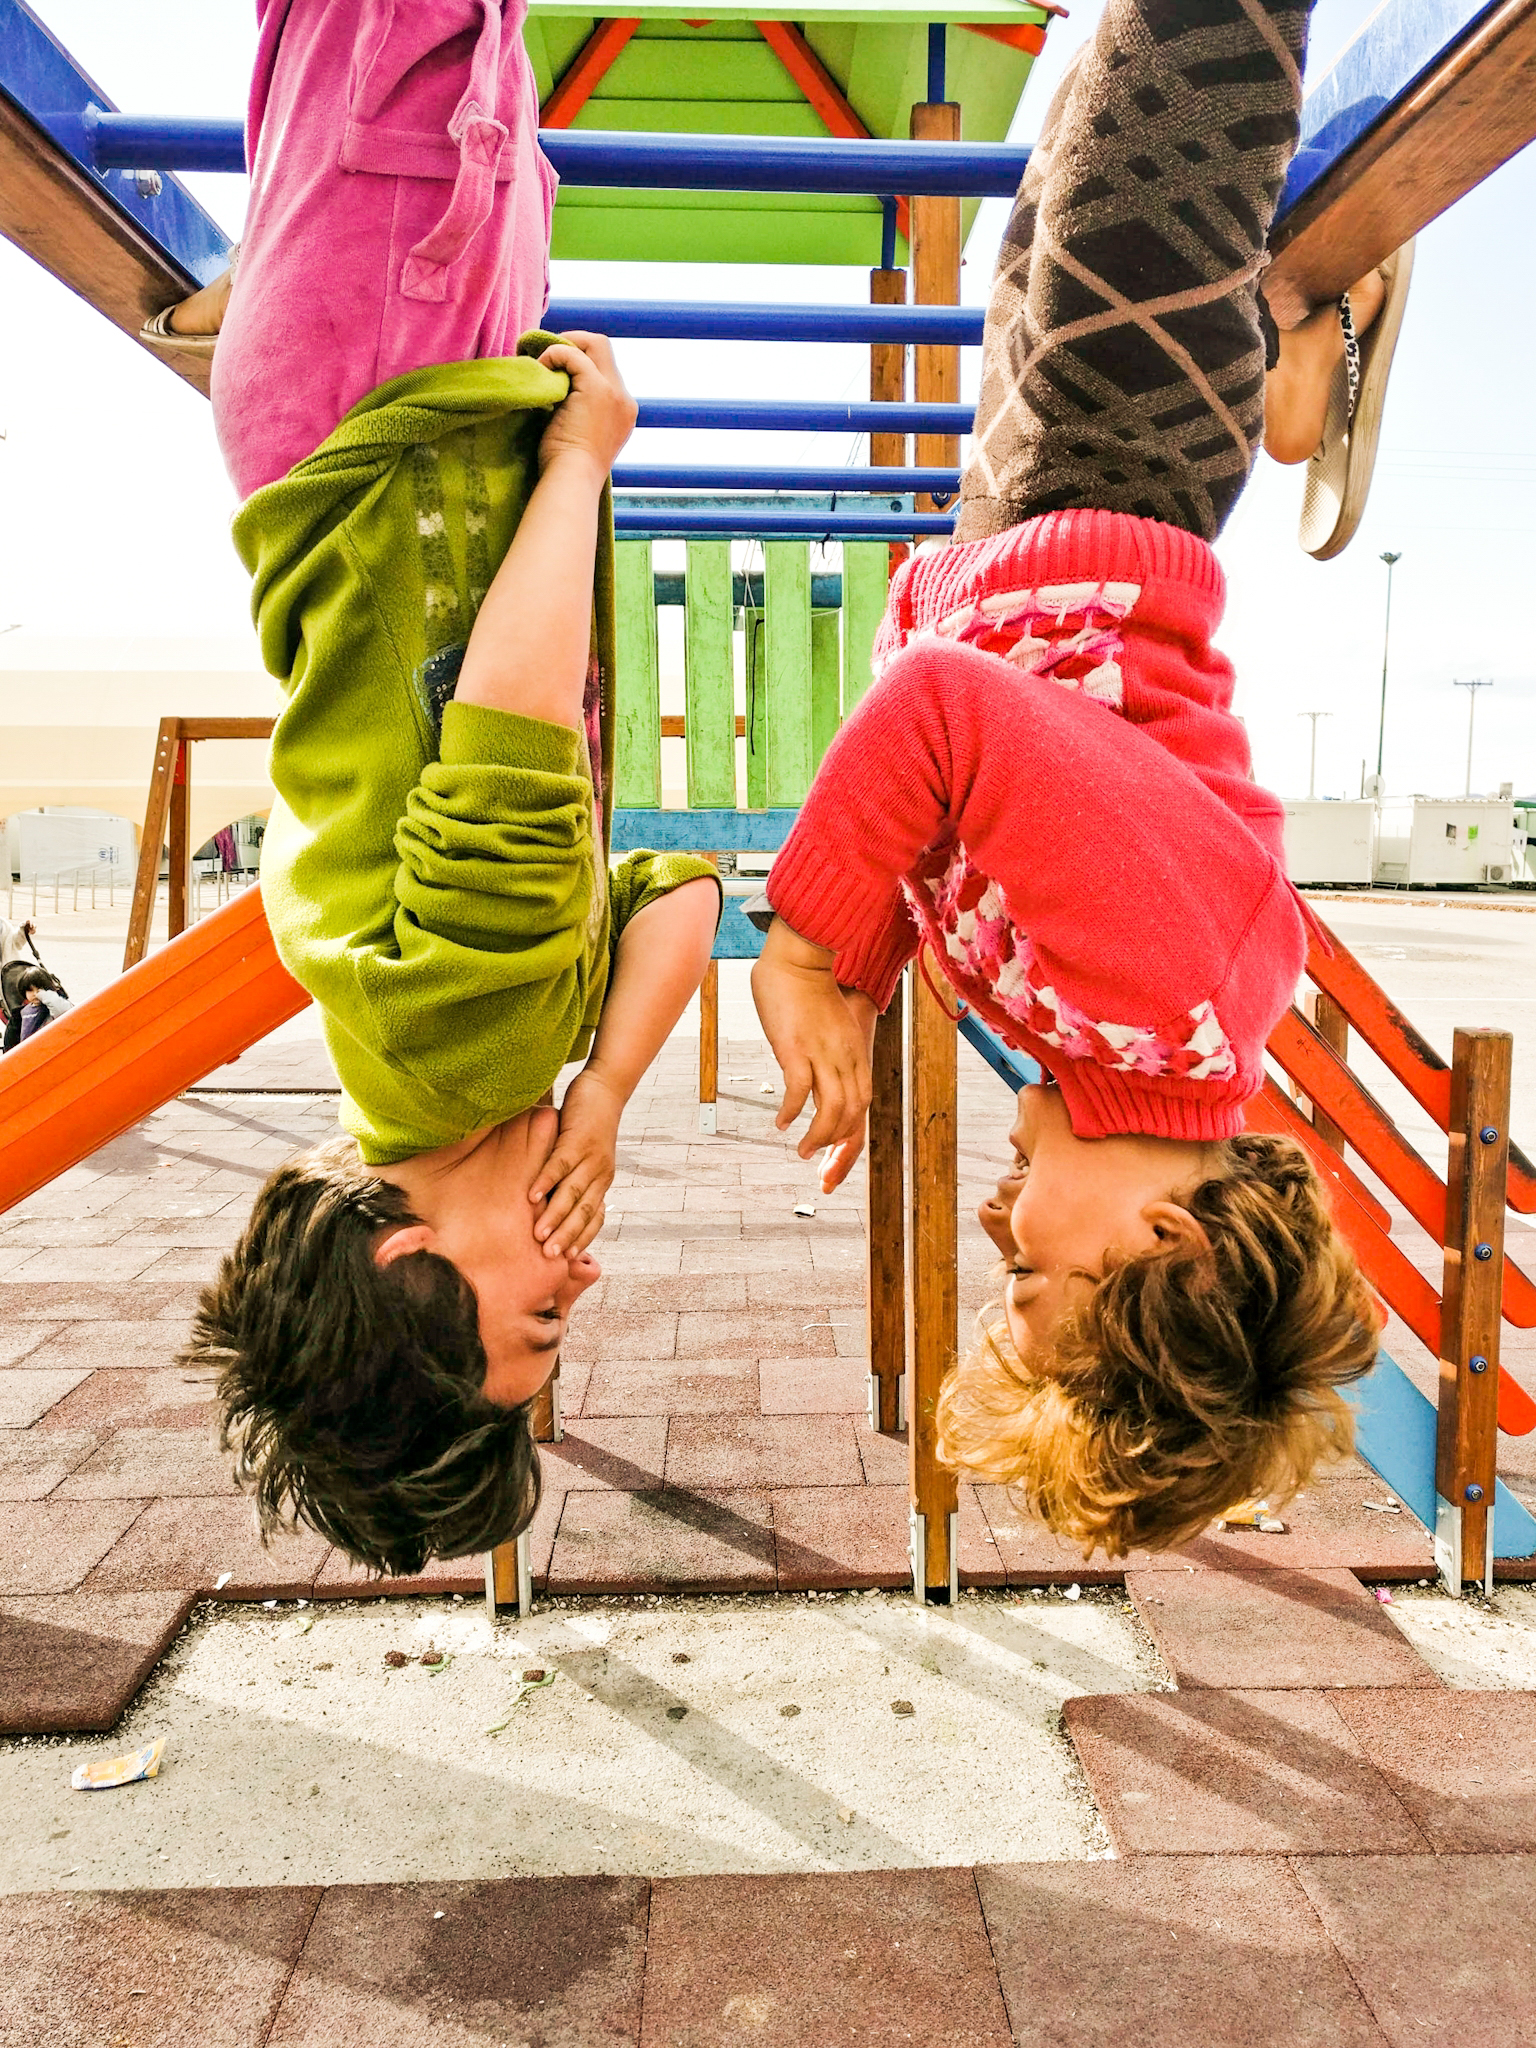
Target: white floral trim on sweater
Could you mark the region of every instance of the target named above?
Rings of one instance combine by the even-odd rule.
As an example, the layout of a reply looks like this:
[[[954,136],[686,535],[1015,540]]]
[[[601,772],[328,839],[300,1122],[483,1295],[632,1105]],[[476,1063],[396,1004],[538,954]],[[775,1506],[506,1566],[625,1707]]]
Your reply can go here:
[[[965,979],[985,990],[1002,1010],[1040,1043],[1111,1070],[1149,1077],[1218,1080],[1236,1073],[1237,1057],[1209,999],[1163,1025],[1144,1027],[1094,1019],[1043,979],[1030,938],[1015,925],[1000,887],[972,864],[963,846],[956,846],[944,872],[923,879],[932,904],[926,905],[908,884],[909,900],[939,938],[963,995]]]
[[[902,640],[944,639],[997,654],[1029,674],[1040,675],[1118,711],[1123,706],[1122,627],[1141,595],[1142,585],[1129,582],[1082,581],[995,593],[966,603],[932,625],[915,628]],[[898,650],[886,649],[887,661]]]

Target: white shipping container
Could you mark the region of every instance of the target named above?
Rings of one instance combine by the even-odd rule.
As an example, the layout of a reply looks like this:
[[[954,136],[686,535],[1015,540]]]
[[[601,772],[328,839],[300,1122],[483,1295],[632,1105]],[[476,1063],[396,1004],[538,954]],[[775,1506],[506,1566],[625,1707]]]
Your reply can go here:
[[[1508,798],[1441,800],[1420,797],[1383,803],[1377,844],[1376,881],[1386,884],[1417,886],[1508,884],[1516,874],[1515,808]]]
[[[1377,806],[1373,800],[1295,799],[1285,803],[1284,831],[1287,871],[1293,884],[1369,885],[1373,881]]]
[[[7,840],[11,861],[11,873],[24,882],[51,880],[59,873],[97,863],[113,863],[125,877],[132,877],[136,861],[133,825],[126,819],[109,814],[75,810],[50,809],[14,814],[7,822]]]

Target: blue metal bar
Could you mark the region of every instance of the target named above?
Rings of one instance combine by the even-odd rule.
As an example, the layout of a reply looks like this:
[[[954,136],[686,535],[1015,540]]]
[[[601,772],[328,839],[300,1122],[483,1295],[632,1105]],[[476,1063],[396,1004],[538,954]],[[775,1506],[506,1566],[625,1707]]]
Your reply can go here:
[[[792,401],[746,401],[641,399],[637,424],[642,428],[759,431],[968,435],[973,427],[973,408],[963,405],[866,402],[821,404]]]
[[[583,187],[839,193],[880,196],[906,194],[1013,197],[1028,162],[1028,148],[994,143],[951,144],[583,130],[540,130],[541,147],[565,183]],[[89,142],[95,167],[241,171],[245,169],[243,127],[239,121],[131,115],[108,110],[95,122]]]
[[[875,498],[925,493],[950,496],[959,490],[959,469],[782,468],[625,463],[612,472],[615,489],[634,490],[739,491],[802,491],[823,494],[860,494]]]
[[[929,103],[943,103],[946,97],[947,24],[943,22],[930,22],[928,29],[927,62],[927,99]]]
[[[953,528],[952,518],[944,515],[771,510],[718,512],[702,511],[669,512],[638,508],[629,511],[619,500],[614,511],[615,530],[618,534],[664,538],[714,536],[731,536],[744,539],[779,537],[879,538],[902,539],[919,535],[951,535]]]
[[[840,610],[842,603],[842,576],[836,572],[820,572],[811,576],[811,601],[813,609]],[[686,578],[684,572],[654,571],[653,576],[654,601],[657,606],[682,607],[686,601]],[[764,571],[760,568],[751,574],[738,571],[733,574],[732,604],[738,608],[748,605],[761,607],[764,600]]]
[[[881,268],[888,271],[895,268],[895,255],[897,228],[897,210],[894,198],[886,197],[882,202]]]
[[[873,343],[898,342],[913,344],[979,346],[983,338],[984,311],[979,307],[737,304],[579,299],[561,297],[551,301],[542,323],[549,330],[588,329],[616,338]]]
[[[1014,1092],[1040,1082],[1043,1077],[1039,1065],[1022,1053],[1008,1047],[967,1008],[959,1018],[959,1031],[1003,1082]]]

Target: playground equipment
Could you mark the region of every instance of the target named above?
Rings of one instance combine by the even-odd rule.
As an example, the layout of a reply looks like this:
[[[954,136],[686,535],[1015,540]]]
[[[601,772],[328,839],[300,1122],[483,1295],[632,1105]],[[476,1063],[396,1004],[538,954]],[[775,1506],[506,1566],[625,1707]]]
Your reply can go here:
[[[959,109],[945,98],[946,33],[935,21],[926,39],[928,99],[911,104],[912,141],[613,134],[548,127],[544,143],[568,184],[606,193],[851,194],[879,203],[849,210],[880,229],[870,308],[682,307],[651,302],[579,310],[617,333],[870,341],[871,400],[851,405],[642,400],[640,426],[870,433],[868,470],[633,465],[616,475],[628,647],[641,658],[626,686],[616,846],[639,815],[652,845],[673,818],[684,843],[719,853],[776,845],[833,721],[825,627],[818,689],[815,582],[791,535],[876,544],[843,557],[843,711],[885,545],[946,530],[968,411],[958,403],[958,348],[979,339],[976,315],[957,308],[963,201],[1013,191],[1026,153],[960,141]],[[1386,1358],[1362,1390],[1361,1451],[1436,1531],[1441,1567],[1458,1590],[1465,1562],[1491,1580],[1494,1557],[1536,1554],[1536,1522],[1495,1482],[1496,1429],[1530,1430],[1536,1408],[1498,1368],[1499,1317],[1534,1322],[1531,1283],[1503,1260],[1503,1199],[1532,1206],[1531,1168],[1508,1148],[1508,1035],[1459,1032],[1450,1067],[1423,1043],[1345,950],[1314,947],[1308,975],[1449,1134],[1450,1172],[1441,1184],[1343,1063],[1337,1014],[1283,1019],[1271,1052],[1315,1105],[1311,1122],[1271,1083],[1251,1108],[1252,1123],[1298,1136],[1318,1163],[1372,1283],[1440,1362],[1439,1410]],[[1304,300],[1336,292],[1415,233],[1536,134],[1536,0],[1389,0],[1305,104],[1303,146],[1287,189],[1271,278]],[[17,0],[0,0],[0,228],[126,330],[222,266],[224,240],[169,173],[244,165],[238,123],[151,120],[118,113]],[[956,1480],[934,1460],[933,1403],[956,1350],[955,1019],[922,977],[911,977],[877,1033],[869,1154],[871,1414],[886,1432],[908,1424],[917,1597],[944,1601],[957,1589]],[[0,1208],[40,1185],[303,1005],[270,950],[253,890],[7,1060],[0,1074]],[[644,662],[655,586],[647,539],[680,535],[695,544],[683,593],[697,646],[720,643],[737,606],[725,539],[763,540],[772,551],[762,603],[740,606],[765,701],[740,714],[749,748],[748,811],[735,811],[735,708],[702,658],[689,677],[689,812],[659,812],[636,793],[665,729]],[[1445,1250],[1439,1295],[1390,1239],[1390,1213],[1336,1148],[1346,1141]],[[562,114],[604,57],[632,46],[621,22],[588,31]],[[965,1017],[958,1024],[1010,1086],[1030,1078],[1027,1065]],[[149,990],[174,993],[157,1031],[119,1026]],[[510,1549],[491,1561],[492,1599],[530,1590]],[[909,242],[917,304],[909,306],[897,235]],[[205,366],[191,359],[172,365],[201,386]],[[905,395],[907,347],[915,348],[912,400]],[[1039,8],[1007,19],[1037,32]],[[995,27],[986,5],[965,12]]]

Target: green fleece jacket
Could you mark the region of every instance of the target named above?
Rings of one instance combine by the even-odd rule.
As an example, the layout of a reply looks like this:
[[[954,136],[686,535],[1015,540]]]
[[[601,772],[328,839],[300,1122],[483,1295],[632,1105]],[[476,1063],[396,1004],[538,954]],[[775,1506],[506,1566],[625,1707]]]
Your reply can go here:
[[[613,743],[612,526],[606,496],[599,545],[587,733],[451,700],[469,627],[537,482],[537,443],[568,382],[533,359],[549,337],[526,337],[519,357],[444,365],[401,376],[362,399],[315,454],[246,502],[233,524],[237,548],[254,578],[253,606],[265,663],[287,694],[270,747],[275,802],[260,863],[265,908],[281,959],[317,1002],[342,1088],[341,1120],[370,1164],[393,1163],[509,1119],[541,1100],[564,1064],[585,1057],[602,1005],[614,948],[626,922],[659,895],[713,869],[691,856],[636,853],[609,874],[607,850]]]

